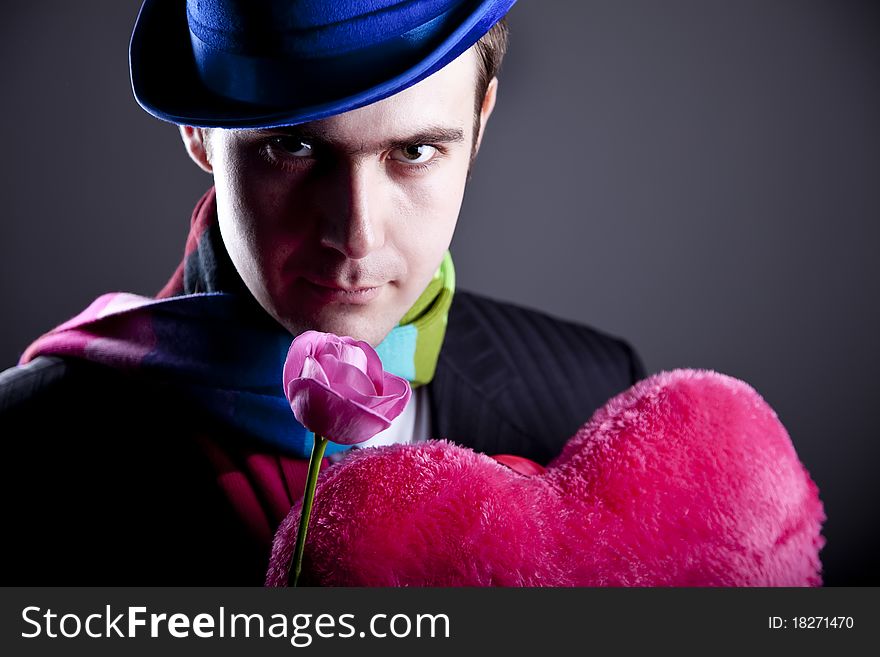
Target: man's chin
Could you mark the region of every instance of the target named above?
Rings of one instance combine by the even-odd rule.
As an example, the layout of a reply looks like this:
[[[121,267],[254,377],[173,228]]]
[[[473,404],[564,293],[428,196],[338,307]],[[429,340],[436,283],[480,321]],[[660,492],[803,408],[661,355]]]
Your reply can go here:
[[[281,321],[292,335],[298,335],[307,330],[312,330],[344,336],[348,336],[358,340],[363,340],[375,347],[386,337],[397,322],[390,323],[384,318],[376,318],[375,315],[355,313],[322,313],[318,316],[310,319],[300,319],[296,321]]]

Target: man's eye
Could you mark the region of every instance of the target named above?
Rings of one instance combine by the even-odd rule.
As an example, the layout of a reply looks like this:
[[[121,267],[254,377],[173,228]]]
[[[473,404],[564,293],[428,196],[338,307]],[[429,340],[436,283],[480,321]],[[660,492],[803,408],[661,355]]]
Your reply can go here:
[[[284,136],[274,137],[271,142],[272,147],[278,150],[282,155],[300,158],[311,157],[313,149],[311,145],[299,138]]]
[[[438,149],[429,145],[418,144],[420,145],[412,145],[402,148],[396,149],[392,155],[392,159],[410,164],[424,164],[432,160],[436,155]]]

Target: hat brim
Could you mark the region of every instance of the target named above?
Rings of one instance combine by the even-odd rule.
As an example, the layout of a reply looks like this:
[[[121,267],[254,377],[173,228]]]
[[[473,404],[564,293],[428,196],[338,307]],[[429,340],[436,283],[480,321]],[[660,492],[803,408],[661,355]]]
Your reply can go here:
[[[202,127],[249,128],[267,128],[299,124],[346,112],[386,98],[407,88],[441,69],[477,42],[512,6],[517,0],[483,0],[462,20],[456,23],[431,51],[403,71],[376,85],[331,101],[301,107],[256,105],[227,98],[215,93],[203,83],[195,64],[186,15],[186,3],[166,0],[145,0],[137,19],[130,43],[129,56],[132,87],[137,102],[153,116],[172,123]]]

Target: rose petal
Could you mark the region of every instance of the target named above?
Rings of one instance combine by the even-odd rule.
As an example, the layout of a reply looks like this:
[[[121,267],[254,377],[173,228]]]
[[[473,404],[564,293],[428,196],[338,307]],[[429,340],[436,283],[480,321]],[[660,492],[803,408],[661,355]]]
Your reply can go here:
[[[336,371],[339,361],[335,354],[329,353],[325,352],[321,353],[316,356],[317,360],[320,362],[322,367],[327,374],[328,378],[332,380],[336,375]]]
[[[367,355],[361,347],[357,345],[353,345],[342,343],[340,347],[339,361],[351,365],[355,367],[366,375],[367,371],[368,359]]]
[[[339,444],[355,444],[367,440],[391,425],[389,420],[350,400],[342,397],[316,380],[301,378],[289,382],[288,395],[294,415],[306,428]]]
[[[398,416],[404,409],[411,396],[411,389],[408,382],[398,377],[400,383],[395,394],[387,395],[374,395],[366,394],[347,385],[343,382],[334,382],[330,387],[337,393],[391,420]]]
[[[332,336],[332,339],[328,340],[322,347],[320,354],[329,356],[338,361],[341,358],[342,346],[337,336]]]
[[[327,377],[332,383],[331,387],[335,389],[338,383],[345,383],[357,390],[362,394],[371,395],[377,394],[375,385],[370,381],[365,372],[357,367],[346,362],[338,360],[334,354],[325,353],[317,357]],[[364,364],[367,359],[364,357]]]
[[[378,398],[378,401],[370,407],[375,412],[380,414],[390,420],[393,420],[401,414],[405,409],[411,397],[411,393],[403,395],[397,395]]]
[[[307,378],[314,379],[319,381],[328,387],[331,387],[330,380],[321,362],[309,354],[305,359],[302,369],[301,376],[296,378]]]
[[[370,406],[374,410],[391,419],[396,418],[406,407],[412,394],[412,390],[408,381],[395,375],[385,372],[384,377],[385,387],[384,385],[385,394],[381,395],[380,399]]]
[[[320,351],[322,347],[328,340],[329,334],[313,331],[305,331],[293,340],[288,352],[283,369],[282,376],[283,387],[286,389],[288,381],[301,377],[306,356],[313,356]]]
[[[405,379],[390,373],[384,372],[383,381],[384,383],[383,388],[385,396],[395,396],[404,394],[411,389],[409,382]]]
[[[381,359],[371,345],[365,341],[356,341],[355,343],[362,351],[365,355],[367,360],[367,365],[365,371],[375,387],[377,394],[381,395],[385,394],[383,377],[384,371],[383,365]]]
[[[339,384],[345,385],[349,386],[361,394],[366,395],[373,396],[377,395],[376,387],[365,372],[348,363],[338,362],[335,376],[331,379],[332,383],[330,387],[335,388]]]

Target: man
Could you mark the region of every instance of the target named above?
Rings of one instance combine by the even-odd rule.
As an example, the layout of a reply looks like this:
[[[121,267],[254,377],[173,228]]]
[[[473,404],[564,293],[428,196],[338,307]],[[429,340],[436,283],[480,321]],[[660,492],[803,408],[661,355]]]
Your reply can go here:
[[[0,424],[18,475],[6,481],[15,541],[5,574],[6,583],[261,584],[273,531],[301,493],[312,436],[294,421],[280,388],[281,365],[292,336],[311,329],[353,336],[376,345],[386,369],[409,379],[415,391],[410,405],[389,429],[362,446],[445,438],[490,454],[516,454],[547,463],[598,406],[645,375],[629,344],[590,329],[456,289],[450,246],[469,173],[495,105],[500,62],[507,44],[504,15],[515,0],[397,2],[374,0],[347,3],[187,1],[146,0],[130,43],[134,94],[148,112],[179,125],[187,154],[215,180],[194,211],[183,263],[156,299],[109,294],[26,349],[19,366],[0,375]],[[346,453],[338,448],[325,465]]]

